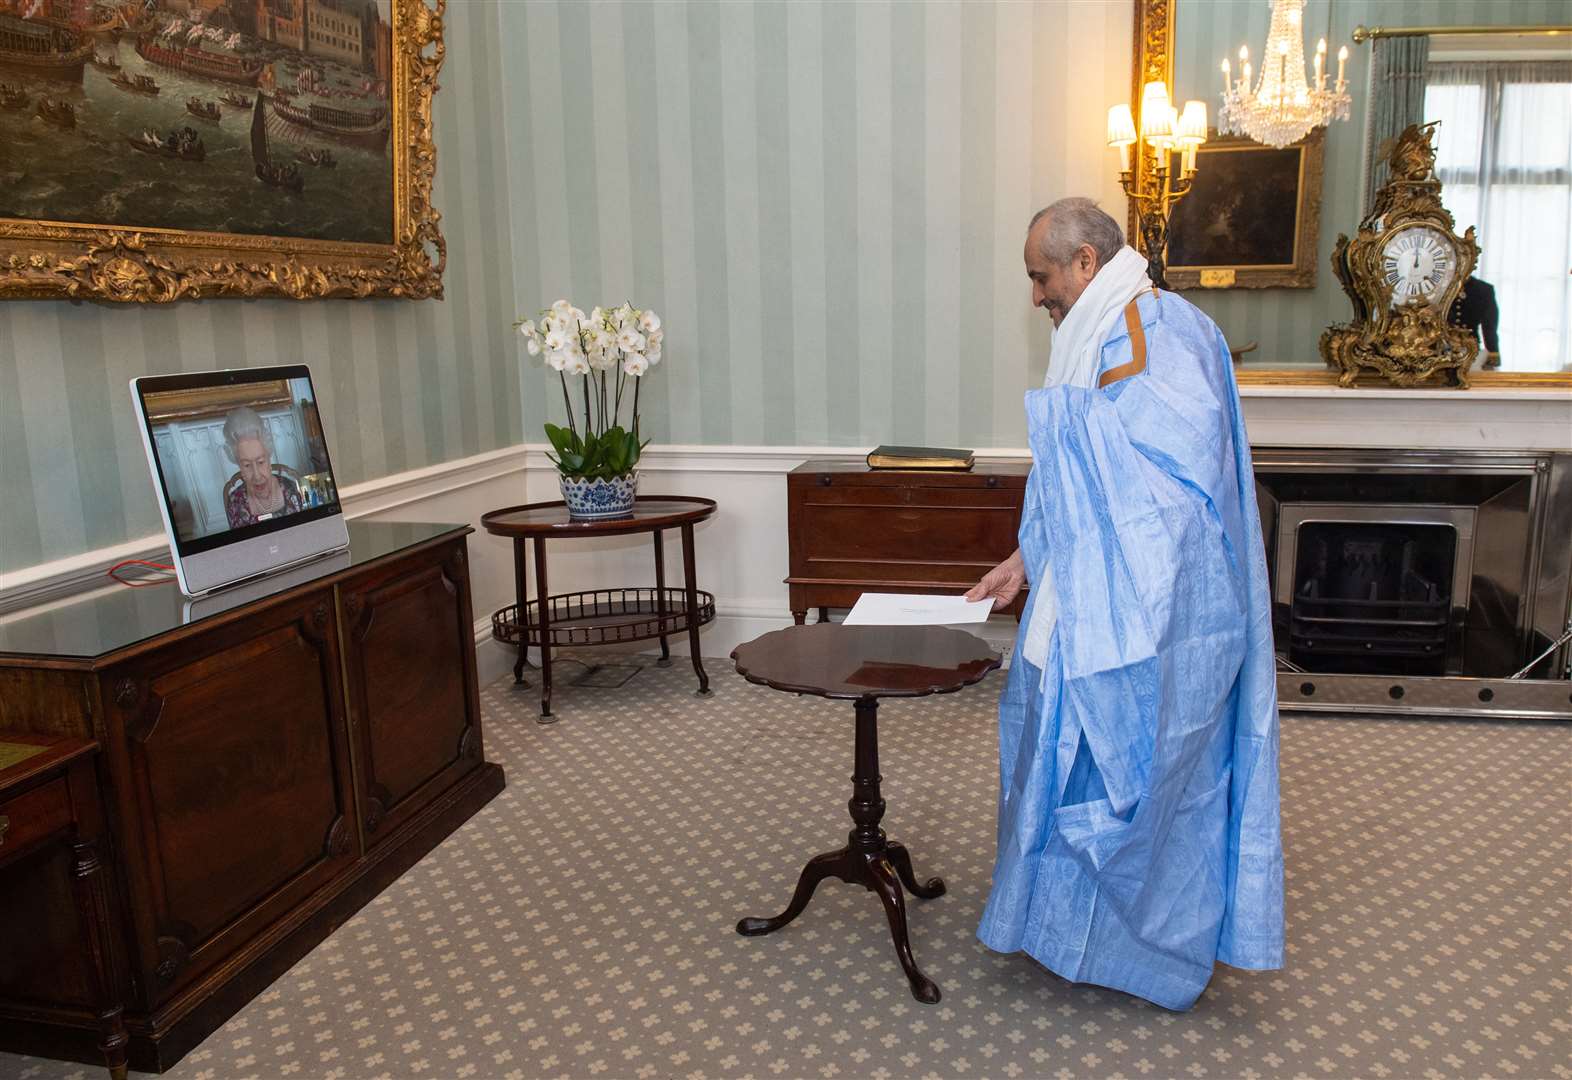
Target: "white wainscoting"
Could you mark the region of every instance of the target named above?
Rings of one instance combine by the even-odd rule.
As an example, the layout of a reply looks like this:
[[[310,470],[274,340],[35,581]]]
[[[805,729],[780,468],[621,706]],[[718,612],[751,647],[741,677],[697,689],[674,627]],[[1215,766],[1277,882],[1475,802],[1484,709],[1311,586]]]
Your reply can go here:
[[[788,623],[785,473],[812,456],[862,456],[868,447],[650,446],[641,463],[641,493],[707,496],[718,501],[718,514],[695,529],[699,585],[717,596],[717,620],[700,633],[703,655],[723,659],[736,644]],[[1315,445],[1572,450],[1572,394],[1549,392],[1343,391],[1246,388],[1245,409],[1251,441],[1259,445]],[[514,600],[512,544],[478,530],[481,514],[497,507],[559,498],[556,475],[541,443],[530,443],[359,484],[342,492],[349,518],[465,522],[478,529],[470,539],[472,585],[482,679],[495,678],[512,666],[512,652],[490,641],[489,613]],[[103,572],[120,559],[168,554],[162,536],[151,536],[0,576],[0,618],[16,618],[43,605],[56,606],[103,586]],[[554,593],[605,586],[653,584],[651,538],[645,535],[551,544],[549,588]],[[669,584],[681,581],[680,538],[668,532],[666,561]],[[983,633],[1000,648],[1013,639],[1014,621],[997,618]],[[1026,450],[980,451],[979,461],[1022,460]],[[674,652],[686,652],[686,637],[672,642]]]

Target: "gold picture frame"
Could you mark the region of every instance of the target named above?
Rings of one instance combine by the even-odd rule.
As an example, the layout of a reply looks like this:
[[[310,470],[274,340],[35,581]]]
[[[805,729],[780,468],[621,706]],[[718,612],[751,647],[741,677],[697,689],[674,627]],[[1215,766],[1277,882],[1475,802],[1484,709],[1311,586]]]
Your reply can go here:
[[[433,97],[445,55],[443,29],[446,0],[388,0],[391,43],[386,88],[393,213],[390,244],[8,217],[0,217],[0,300],[61,298],[119,303],[163,303],[186,299],[277,296],[299,299],[346,297],[442,298],[446,253],[439,212],[431,205],[436,156],[432,130]]]
[[[232,385],[200,387],[191,389],[162,391],[158,394],[157,410],[149,412],[149,423],[159,423],[226,414],[236,407],[247,406],[260,409],[269,406],[293,404],[294,398],[287,379],[275,379],[259,383],[249,382]]]
[[[1244,138],[1212,134],[1198,150],[1201,164],[1191,191],[1172,211],[1167,236],[1166,277],[1173,290],[1200,288],[1314,288],[1316,281],[1321,194],[1325,148],[1325,128],[1317,128],[1299,142],[1278,150]],[[1236,228],[1211,243],[1196,237],[1204,224],[1243,215]],[[1293,218],[1286,222],[1269,217],[1285,204],[1293,205]],[[1263,189],[1292,187],[1291,198],[1277,198],[1289,193],[1275,190],[1272,198],[1260,197]],[[1232,194],[1248,192],[1250,197],[1233,206],[1224,205]]]
[[[1140,101],[1142,89],[1147,82],[1159,80],[1173,86],[1173,49],[1176,0],[1134,0],[1133,39],[1130,102]],[[1244,365],[1235,367],[1239,386],[1335,387],[1338,381],[1338,373],[1328,368],[1255,368]],[[1473,371],[1469,377],[1473,389],[1572,389],[1572,373]],[[1356,33],[1356,43],[1369,37],[1408,33],[1462,32],[1463,28],[1411,27],[1368,31],[1362,36]],[[1139,238],[1134,202],[1129,207],[1129,236]],[[1556,28],[1513,27],[1514,32],[1550,32]],[[1149,163],[1142,160],[1136,167],[1147,168]]]

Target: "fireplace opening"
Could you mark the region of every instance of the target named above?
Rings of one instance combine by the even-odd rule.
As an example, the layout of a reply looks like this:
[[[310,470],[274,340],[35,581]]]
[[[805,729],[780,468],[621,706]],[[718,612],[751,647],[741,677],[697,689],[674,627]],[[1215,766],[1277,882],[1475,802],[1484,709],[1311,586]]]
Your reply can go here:
[[[1446,674],[1459,534],[1452,524],[1366,521],[1301,521],[1298,530],[1289,617],[1290,659],[1307,671],[1437,675]]]

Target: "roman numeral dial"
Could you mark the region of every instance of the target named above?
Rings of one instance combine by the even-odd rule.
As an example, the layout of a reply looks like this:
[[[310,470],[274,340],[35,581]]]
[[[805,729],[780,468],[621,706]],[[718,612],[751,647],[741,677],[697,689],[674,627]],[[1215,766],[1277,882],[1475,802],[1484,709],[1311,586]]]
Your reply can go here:
[[[1387,240],[1381,251],[1381,267],[1384,279],[1391,292],[1391,302],[1395,306],[1417,303],[1437,304],[1453,282],[1457,261],[1450,238],[1432,227],[1420,225],[1395,231]]]

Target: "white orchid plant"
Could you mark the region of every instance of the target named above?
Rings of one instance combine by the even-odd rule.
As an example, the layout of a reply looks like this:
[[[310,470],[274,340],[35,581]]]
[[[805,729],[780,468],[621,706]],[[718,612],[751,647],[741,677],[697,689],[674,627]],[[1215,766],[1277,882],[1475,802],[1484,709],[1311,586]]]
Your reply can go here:
[[[531,356],[542,356],[545,364],[559,374],[569,427],[545,423],[546,433],[556,453],[552,458],[562,476],[590,479],[609,479],[632,472],[646,443],[639,439],[639,392],[642,379],[661,359],[662,325],[655,311],[635,309],[629,302],[612,309],[594,308],[588,315],[566,300],[557,300],[535,320],[521,319],[516,323]],[[570,374],[580,378],[583,400],[582,427],[577,417],[566,377]],[[631,402],[630,428],[621,427],[620,408],[625,398]]]

